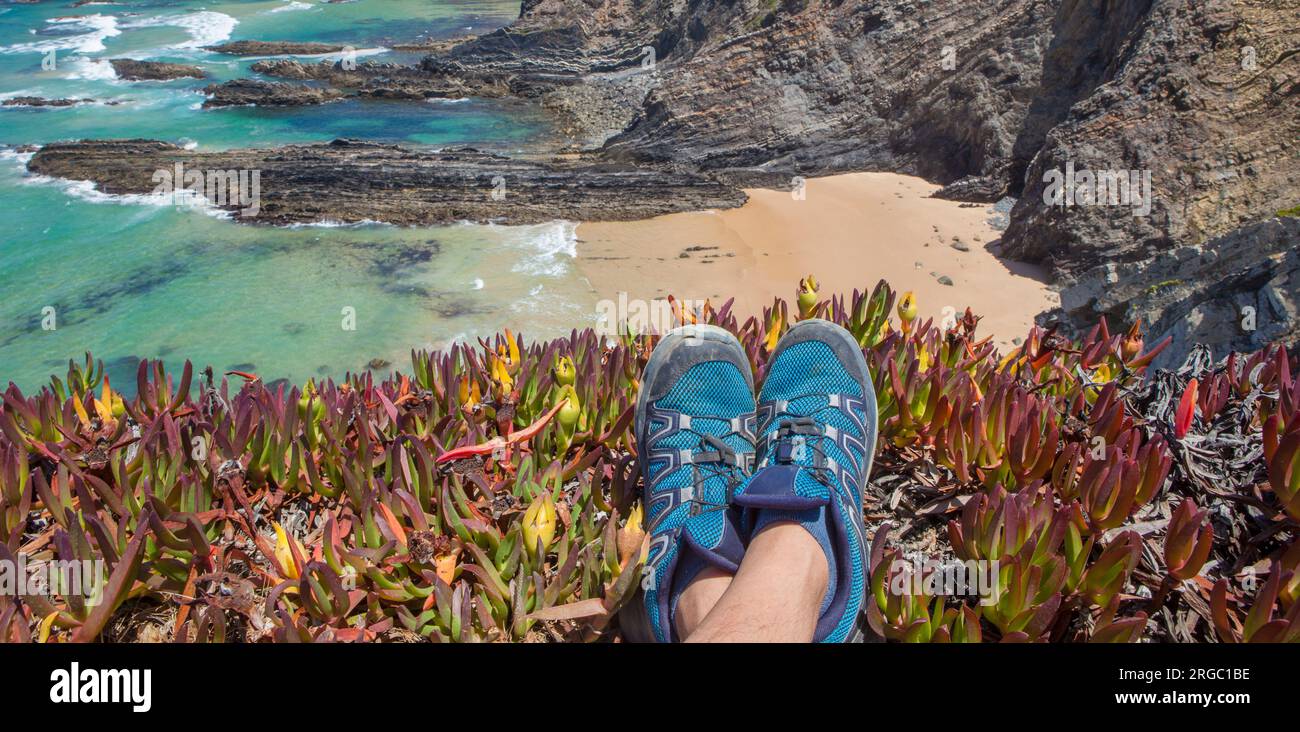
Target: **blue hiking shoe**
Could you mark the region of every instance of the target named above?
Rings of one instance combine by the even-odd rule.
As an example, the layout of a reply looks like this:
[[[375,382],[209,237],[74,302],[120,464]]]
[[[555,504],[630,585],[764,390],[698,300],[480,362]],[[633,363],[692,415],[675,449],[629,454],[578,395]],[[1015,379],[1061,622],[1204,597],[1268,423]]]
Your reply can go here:
[[[701,571],[710,566],[735,573],[745,550],[738,529],[739,511],[729,502],[748,475],[753,460],[755,415],[752,374],[747,356],[734,336],[719,327],[693,324],[672,330],[658,343],[644,371],[635,416],[635,435],[643,479],[643,502],[650,543],[641,583],[645,619],[658,642],[678,641],[673,620],[679,595]]]
[[[742,519],[745,541],[775,521],[793,521],[805,526],[826,552],[829,569],[828,587],[814,635],[818,642],[853,642],[862,640],[860,618],[867,589],[867,547],[863,514],[863,490],[869,475],[877,434],[877,406],[868,368],[858,343],[846,330],[826,320],[810,319],[795,324],[778,342],[759,396],[757,466],[751,479],[734,500],[745,512]]]

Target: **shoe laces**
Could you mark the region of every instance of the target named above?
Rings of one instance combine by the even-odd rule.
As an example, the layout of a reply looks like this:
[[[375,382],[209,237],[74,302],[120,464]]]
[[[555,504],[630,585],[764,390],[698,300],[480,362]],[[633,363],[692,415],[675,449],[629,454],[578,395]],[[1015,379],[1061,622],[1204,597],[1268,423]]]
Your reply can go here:
[[[752,455],[743,455],[719,436],[686,427],[683,431],[699,438],[697,449],[688,467],[692,470],[692,496],[687,502],[689,515],[695,516],[728,508],[735,493],[746,477],[745,466]],[[726,499],[722,502],[707,501],[704,497],[704,483],[713,478],[721,478],[727,481]]]
[[[771,443],[771,450],[766,458],[770,463],[792,465],[797,465],[809,471],[816,480],[826,486],[830,486],[831,472],[827,465],[831,459],[821,445],[825,435],[823,425],[814,417],[819,411],[834,408],[827,404],[805,415],[785,411],[775,418],[777,425],[776,431],[768,438]],[[806,450],[812,452],[811,464],[806,465],[801,450]]]

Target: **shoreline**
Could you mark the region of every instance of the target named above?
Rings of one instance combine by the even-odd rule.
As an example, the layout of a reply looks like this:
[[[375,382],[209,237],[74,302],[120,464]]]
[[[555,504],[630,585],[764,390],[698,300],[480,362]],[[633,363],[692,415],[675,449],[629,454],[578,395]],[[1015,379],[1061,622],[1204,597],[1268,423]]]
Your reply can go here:
[[[576,267],[598,298],[616,300],[621,292],[634,299],[661,299],[671,294],[682,300],[722,302],[735,296],[734,310],[741,319],[756,315],[776,297],[793,298],[800,278],[811,272],[821,284],[821,299],[873,286],[882,277],[898,292],[915,291],[921,318],[942,319],[945,306],[953,307],[958,318],[967,306],[982,317],[978,333],[991,336],[1003,352],[1028,333],[1036,315],[1058,305],[1058,296],[1048,288],[1045,268],[995,256],[1000,232],[989,223],[991,204],[974,205],[928,197],[941,187],[915,177],[889,173],[848,173],[807,180],[802,201],[786,190],[745,189],[750,199],[740,208],[674,213],[638,221],[584,222],[578,225]],[[950,278],[952,285],[941,284],[939,277]]]

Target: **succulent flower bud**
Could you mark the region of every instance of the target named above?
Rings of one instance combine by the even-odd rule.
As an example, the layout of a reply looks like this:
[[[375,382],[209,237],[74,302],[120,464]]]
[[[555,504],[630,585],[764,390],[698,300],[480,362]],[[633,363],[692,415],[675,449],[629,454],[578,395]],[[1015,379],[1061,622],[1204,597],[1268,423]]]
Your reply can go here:
[[[1144,343],[1140,330],[1142,320],[1138,319],[1122,339],[1120,344],[1121,350],[1121,355],[1125,363],[1132,361],[1139,355],[1143,347]]]
[[[563,386],[558,395],[558,399],[566,401],[556,415],[559,424],[567,431],[572,432],[578,421],[581,411],[581,406],[575,388],[571,384]]]
[[[562,386],[566,386],[574,384],[576,375],[574,364],[571,358],[566,356],[558,356],[552,368],[552,374],[556,383]]]
[[[902,329],[905,333],[910,331],[911,324],[918,314],[918,310],[915,295],[913,291],[907,291],[902,296],[897,306],[897,311],[902,324]]]
[[[556,531],[556,506],[549,492],[544,492],[533,500],[525,512],[522,523],[522,533],[526,548],[530,556],[536,556],[540,541],[541,551],[544,553],[554,539]]]
[[[811,318],[817,303],[819,294],[819,286],[812,274],[800,280],[800,288],[797,295],[797,301],[801,319]]]

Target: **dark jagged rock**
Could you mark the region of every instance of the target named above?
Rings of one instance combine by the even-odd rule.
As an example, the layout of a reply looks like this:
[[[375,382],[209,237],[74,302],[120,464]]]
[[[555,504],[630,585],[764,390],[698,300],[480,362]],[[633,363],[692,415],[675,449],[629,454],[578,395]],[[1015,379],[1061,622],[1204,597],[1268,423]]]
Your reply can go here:
[[[1064,3],[1055,23],[1058,37],[1070,40],[1049,52],[1045,86],[1071,77],[1077,81],[1041,105],[1046,111],[1032,115],[1024,135],[1037,135],[1035,119],[1056,120],[1033,153],[1003,242],[1008,256],[1052,264],[1067,321],[1084,327],[1104,315],[1122,323],[1140,318],[1154,326],[1154,337],[1176,337],[1165,363],[1176,363],[1194,341],[1207,344],[1221,355],[1231,348],[1257,348],[1265,337],[1289,344],[1300,337],[1296,308],[1300,293],[1294,254],[1300,242],[1295,220],[1273,221],[1275,213],[1300,202],[1300,173],[1295,166],[1294,145],[1300,134],[1300,35],[1294,22],[1300,1],[1183,3],[1158,0],[1104,13],[1101,2]],[[1150,211],[1143,205],[1050,205],[1048,176],[1067,167],[1150,175]],[[1243,331],[1241,308],[1255,307],[1258,331]]]
[[[170,80],[180,78],[203,78],[207,75],[199,66],[151,61],[144,61],[129,59],[112,59],[110,62],[119,78],[132,81],[145,80]]]
[[[0,101],[0,106],[27,107],[68,107],[77,105],[94,103],[95,99],[83,98],[62,98],[54,99],[31,96],[17,96]]]
[[[206,50],[237,56],[309,55],[343,52],[348,46],[341,44],[335,44],[312,42],[239,40],[206,47]]]
[[[494,98],[511,95],[524,96],[527,89],[521,85],[512,86],[512,79],[499,75],[477,75],[463,74],[455,76],[433,75],[416,66],[384,63],[361,63],[346,67],[341,63],[328,61],[306,64],[292,59],[277,59],[256,62],[250,69],[254,72],[285,79],[318,81],[358,96],[398,99],[455,98],[471,96]]]
[[[1274,342],[1293,343],[1300,310],[1300,218],[1271,218],[1199,244],[1176,245],[1157,252],[1139,263],[1106,262],[1066,274],[1060,282],[1061,312],[1069,322],[1090,322],[1079,315],[1095,317],[1095,313],[1111,314],[1113,323],[1139,318],[1146,324],[1150,344],[1172,335],[1173,348],[1160,356],[1156,362],[1159,367],[1176,367],[1191,344],[1204,344],[1220,357],[1231,351],[1252,352]]]
[[[1007,181],[1004,177],[996,175],[986,176],[968,176],[948,184],[932,194],[932,197],[941,199],[968,202],[994,203],[1006,196],[1008,187]]]
[[[203,107],[215,107],[248,105],[267,106],[298,106],[320,104],[343,98],[346,94],[335,89],[303,85],[247,79],[237,79],[220,84],[208,85],[203,92],[210,96],[204,103]]]
[[[416,51],[437,54],[444,53],[461,44],[474,39],[478,36],[469,35],[450,39],[430,40],[421,42],[399,43],[393,44],[388,47],[395,51]]]
[[[653,170],[584,159],[546,163],[516,160],[468,148],[432,152],[342,139],[324,144],[210,152],[189,151],[168,143],[146,140],[63,142],[42,147],[27,165],[36,174],[95,182],[102,191],[113,194],[150,193],[156,189],[155,172],[181,166],[188,171],[258,171],[259,198],[256,215],[246,216],[247,202],[222,206],[245,222],[275,224],[381,221],[402,225],[430,225],[465,221],[528,224],[556,220],[634,220],[680,211],[740,206],[745,200],[744,192],[700,175]]]

